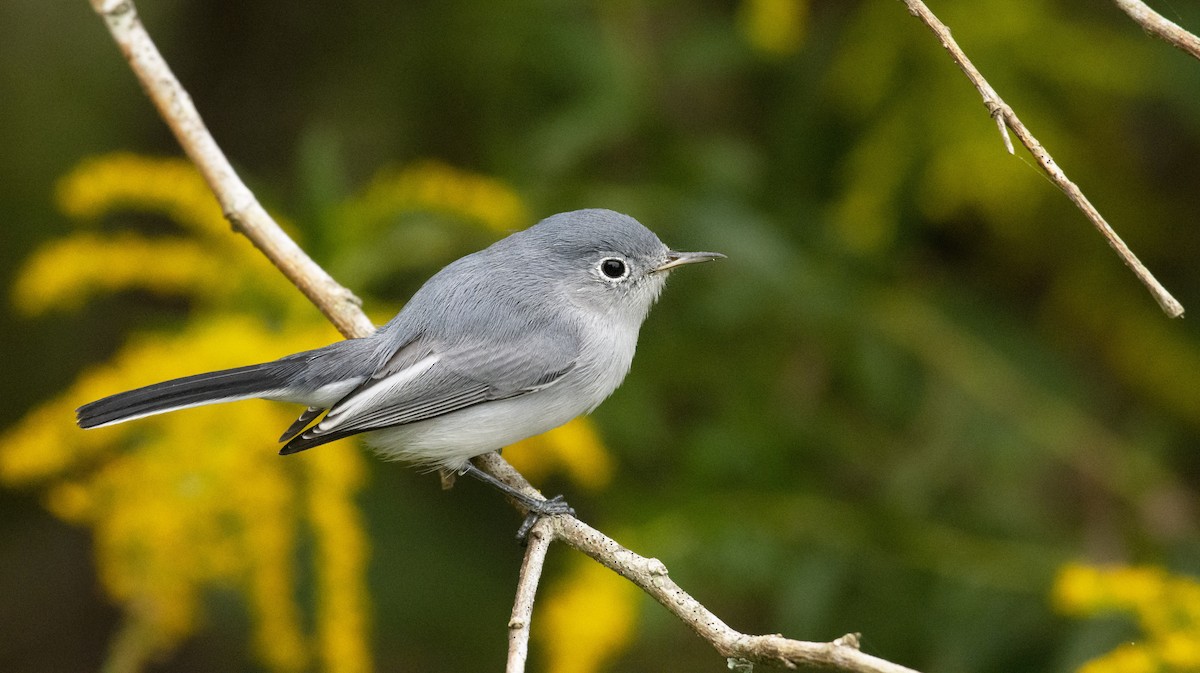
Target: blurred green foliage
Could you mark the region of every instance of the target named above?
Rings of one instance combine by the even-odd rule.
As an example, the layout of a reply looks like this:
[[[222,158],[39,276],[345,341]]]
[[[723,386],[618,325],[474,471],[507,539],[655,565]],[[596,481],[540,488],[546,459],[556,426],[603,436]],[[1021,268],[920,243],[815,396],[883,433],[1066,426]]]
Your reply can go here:
[[[595,419],[618,464],[608,490],[571,498],[583,518],[667,564],[675,578],[737,629],[821,640],[860,630],[868,652],[926,671],[1069,671],[1138,635],[1129,620],[1073,621],[1055,613],[1049,597],[1057,569],[1068,561],[1157,566],[1182,575],[1200,575],[1196,482],[1200,475],[1200,335],[1191,320],[1168,321],[1078,212],[1023,155],[1008,157],[978,97],[930,34],[894,0],[794,2],[792,49],[768,48],[753,35],[748,2],[611,2],[295,3],[173,0],[139,5],[145,22],[225,149],[267,205],[292,216],[316,259],[385,308],[398,304],[437,267],[487,240],[443,233],[435,217],[370,251],[340,248],[338,208],[383,166],[435,160],[495,177],[517,188],[532,218],[596,205],[629,212],[678,247],[721,250],[729,261],[675,278],[644,330],[633,373]],[[1200,64],[1146,36],[1111,4],[1070,0],[932,2],[975,63],[1159,278],[1192,310],[1199,310]],[[477,670],[499,666],[520,550],[510,541],[515,519],[491,494],[467,484],[443,495],[433,478],[374,462],[363,500],[373,547],[370,579],[379,670]],[[86,156],[109,150],[177,151],[87,4],[5,0],[0,7],[0,198],[5,207],[0,282],[6,286],[35,245],[67,227],[53,208],[53,182]],[[99,664],[117,618],[93,585],[86,538],[45,515],[29,493],[2,492],[0,520],[0,665],[15,671],[89,670]],[[4,401],[13,419],[66,386],[83,366],[111,356],[131,328],[180,320],[188,306],[131,293],[98,300],[77,316],[0,317]],[[635,641],[612,670],[724,670],[725,664],[662,609],[644,604]],[[160,670],[254,670],[241,636],[248,617],[217,597],[211,625]],[[1177,2],[1161,9],[1183,26],[1200,27],[1200,7]],[[550,558],[551,577],[569,570],[564,549]]]

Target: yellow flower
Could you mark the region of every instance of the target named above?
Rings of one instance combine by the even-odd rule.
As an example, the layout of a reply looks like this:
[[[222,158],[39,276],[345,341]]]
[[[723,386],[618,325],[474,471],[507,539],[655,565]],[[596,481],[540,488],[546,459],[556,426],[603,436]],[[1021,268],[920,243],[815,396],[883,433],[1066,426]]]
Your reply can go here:
[[[93,529],[100,581],[110,595],[126,606],[130,633],[143,634],[138,642],[146,651],[128,656],[143,659],[170,647],[197,628],[203,591],[208,586],[233,586],[244,592],[253,611],[257,649],[272,671],[296,671],[305,667],[308,649],[291,571],[302,511],[294,463],[277,457],[269,428],[287,427],[294,412],[280,405],[250,400],[228,408],[198,408],[95,431],[82,431],[70,425],[71,409],[81,399],[94,398],[94,389],[123,390],[167,374],[220,368],[238,362],[270,359],[281,348],[298,350],[306,335],[282,340],[246,318],[229,318],[194,327],[178,337],[134,340],[114,361],[26,418],[4,437],[0,455],[0,478],[9,483],[48,482],[47,503],[53,513]],[[331,509],[348,508],[358,485],[353,482],[332,494],[312,495]],[[361,585],[365,558],[353,557],[340,581],[355,593],[355,570]],[[358,454],[331,451],[325,460],[360,461]],[[342,516],[341,525],[361,530],[361,522],[354,516]],[[354,596],[354,608],[365,611],[361,590]]]
[[[626,647],[632,638],[637,618],[637,608],[640,594],[634,586],[615,573],[585,557],[577,556],[572,568],[562,582],[551,589],[548,596],[538,604],[538,612],[533,622],[533,632],[545,653],[547,668],[552,673],[592,673],[601,669],[606,662]]]
[[[1120,567],[1109,570],[1105,575],[1105,585],[1112,602],[1120,606],[1134,607],[1145,604],[1156,603],[1163,599],[1163,589],[1168,578],[1166,572],[1160,568],[1146,567]]]
[[[361,231],[370,229],[399,213],[426,210],[444,213],[476,222],[493,231],[506,234],[524,225],[528,216],[519,196],[500,181],[463,171],[435,161],[427,161],[399,170],[384,170],[379,172],[364,193],[348,201],[341,210],[338,219],[345,226]]]
[[[507,447],[504,452],[505,457],[526,477],[535,482],[540,481],[553,472],[562,470],[576,484],[593,491],[600,490],[607,486],[611,478],[613,463],[611,456],[601,443],[593,425],[587,418],[578,418],[556,429]]]
[[[1088,662],[1079,668],[1078,673],[1156,673],[1159,669],[1156,660],[1146,649],[1140,645],[1126,644],[1101,657]]]
[[[67,215],[83,223],[91,222],[115,209],[162,213],[178,224],[185,226],[197,234],[209,234],[223,224],[224,220],[217,201],[202,179],[189,162],[176,158],[155,159],[128,153],[114,153],[85,160],[59,183],[57,195],[60,209]]]
[[[359,513],[353,505],[353,496],[362,485],[364,468],[357,447],[341,444],[302,454],[308,485],[308,515],[318,539],[318,608],[317,625],[322,659],[326,671],[333,673],[365,673],[373,669],[365,635],[369,630],[367,610],[368,598],[363,575],[368,553],[368,545]]]
[[[1170,670],[1187,671],[1195,671],[1200,670],[1200,631],[1194,623],[1190,630],[1173,631],[1161,634],[1157,639],[1158,654],[1162,661]]]
[[[1094,567],[1076,563],[1070,563],[1063,566],[1059,571],[1053,587],[1052,598],[1055,609],[1064,614],[1091,614],[1101,593],[1101,580],[1100,571]]]
[[[5,432],[0,449],[0,482],[43,487],[46,505],[57,517],[92,529],[100,584],[123,609],[125,620],[110,649],[106,670],[135,671],[194,632],[202,621],[203,593],[215,587],[244,595],[251,617],[253,646],[268,670],[284,673],[307,669],[314,651],[336,671],[369,671],[365,582],[366,550],[362,521],[353,500],[362,483],[346,477],[330,483],[303,480],[303,459],[284,460],[276,455],[273,430],[288,426],[296,410],[258,401],[187,410],[93,431],[78,430],[71,421],[77,404],[171,377],[265,360],[327,343],[336,333],[305,305],[300,294],[247,242],[231,233],[206,185],[187,162],[120,154],[86,161],[60,183],[60,206],[82,226],[110,214],[134,211],[164,215],[182,227],[182,235],[150,237],[129,232],[106,235],[81,231],[38,250],[18,275],[14,299],[28,312],[74,307],[95,294],[133,288],[198,298],[196,317],[175,336],[143,335],[132,339],[112,360],[85,373],[65,393],[39,407]],[[322,555],[318,576],[331,576],[319,589],[318,636],[306,634],[294,569],[298,539],[307,525]],[[286,338],[260,321],[214,310],[235,293],[263,296],[285,310]],[[358,475],[363,458],[350,445],[321,452],[322,471],[332,475]],[[337,513],[332,522],[309,517],[310,513]]]
[[[163,294],[209,298],[228,294],[234,287],[234,278],[220,261],[191,240],[179,238],[152,239],[132,234],[122,234],[104,238],[89,234],[78,234],[41,247],[27,262],[18,277],[14,292],[15,304],[26,313],[34,314],[51,309],[77,309],[92,295],[137,288]]]
[[[1117,611],[1128,613],[1136,617],[1144,638],[1142,642],[1122,645],[1107,654],[1090,661],[1079,669],[1080,673],[1140,673],[1144,671],[1200,671],[1200,584],[1193,578],[1171,575],[1161,568],[1147,566],[1100,568],[1079,564],[1068,564],[1061,569],[1053,589],[1053,601],[1059,612],[1079,616],[1088,616]]]

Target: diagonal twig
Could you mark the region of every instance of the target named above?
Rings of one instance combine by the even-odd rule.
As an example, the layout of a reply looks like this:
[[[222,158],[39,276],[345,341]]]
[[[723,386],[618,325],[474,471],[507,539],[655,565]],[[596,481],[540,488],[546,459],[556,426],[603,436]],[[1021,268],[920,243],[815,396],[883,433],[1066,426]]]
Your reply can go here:
[[[103,19],[145,91],[217,198],[224,214],[236,231],[242,233],[272,261],[274,265],[314,303],[345,337],[363,337],[374,331],[375,327],[360,309],[360,303],[353,293],[339,284],[308,256],[274,221],[239,177],[207,129],[187,92],[178,81],[140,22],[132,0],[89,0],[93,8]]]
[[[911,669],[864,653],[859,648],[857,634],[849,634],[830,642],[814,642],[789,639],[779,635],[751,635],[734,630],[670,578],[666,566],[658,559],[644,557],[626,548],[605,534],[573,517],[557,516],[539,521],[538,525],[551,524],[549,530],[553,537],[578,550],[632,582],[683,622],[732,664],[738,662],[791,669],[802,666],[854,673],[917,673]],[[494,452],[473,459],[478,466],[529,495],[540,496],[516,470]]]
[[[1003,101],[954,40],[948,27],[938,19],[921,0],[901,0],[912,14],[920,19],[936,36],[955,62],[979,92],[987,109],[998,125],[1007,150],[1013,154],[1014,149],[1008,134],[1008,128],[1014,132],[1052,182],[1059,187],[1097,229],[1125,264],[1143,284],[1168,316],[1174,318],[1183,316],[1184,308],[1154,277],[1095,208],[1075,183],[1070,180],[1048,152],[1021,121],[1011,107]]]
[[[1184,29],[1155,11],[1140,0],[1114,0],[1115,4],[1136,22],[1141,25],[1146,32],[1167,42],[1195,58],[1200,60],[1200,37]]]

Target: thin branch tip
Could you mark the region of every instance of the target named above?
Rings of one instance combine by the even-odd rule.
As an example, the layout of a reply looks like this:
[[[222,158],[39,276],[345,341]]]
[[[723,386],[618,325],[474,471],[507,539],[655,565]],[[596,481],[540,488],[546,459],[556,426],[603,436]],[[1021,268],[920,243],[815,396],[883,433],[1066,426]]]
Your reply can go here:
[[[1183,308],[1152,275],[1128,247],[1112,227],[1108,224],[1075,183],[1069,179],[1050,154],[1033,135],[1008,104],[1004,102],[951,36],[950,29],[920,0],[902,0],[912,14],[920,19],[939,40],[954,62],[977,89],[990,115],[997,121],[1008,152],[1016,154],[1009,133],[1010,129],[1028,150],[1046,175],[1079,209],[1108,242],[1110,246],[1148,290],[1165,313],[1172,318],[1182,316]],[[1120,6],[1142,4],[1137,0],[1115,0]]]
[[[1155,11],[1140,0],[1114,0],[1114,3],[1132,19],[1141,26],[1146,33],[1165,41],[1195,58],[1200,59],[1200,37],[1176,24]]]
[[[1155,292],[1155,297],[1160,306],[1169,317],[1181,319],[1184,317],[1185,311],[1184,307],[1171,295],[1163,288],[1161,295]]]

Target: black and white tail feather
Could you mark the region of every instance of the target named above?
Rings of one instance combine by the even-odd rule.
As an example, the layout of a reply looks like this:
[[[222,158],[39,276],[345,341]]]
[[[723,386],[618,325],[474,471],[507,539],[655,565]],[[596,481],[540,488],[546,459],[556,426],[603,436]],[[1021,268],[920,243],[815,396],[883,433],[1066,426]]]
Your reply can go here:
[[[369,376],[371,367],[380,359],[378,340],[369,338],[341,341],[316,350],[290,355],[275,361],[183,377],[116,394],[81,406],[76,411],[76,422],[82,428],[99,428],[149,416],[199,406],[257,398],[302,403],[310,406],[285,432],[279,441],[297,440],[324,412],[357,387]],[[291,454],[324,441],[303,446],[290,444],[284,449]]]
[[[270,397],[272,392],[283,388],[287,383],[286,367],[275,363],[264,363],[179,378],[120,393],[83,405],[76,410],[77,423],[82,428],[97,428],[162,413],[204,405],[262,397]]]

